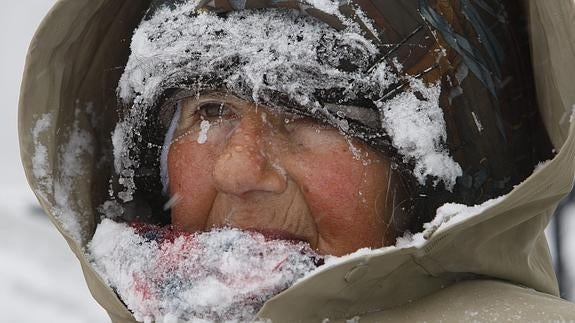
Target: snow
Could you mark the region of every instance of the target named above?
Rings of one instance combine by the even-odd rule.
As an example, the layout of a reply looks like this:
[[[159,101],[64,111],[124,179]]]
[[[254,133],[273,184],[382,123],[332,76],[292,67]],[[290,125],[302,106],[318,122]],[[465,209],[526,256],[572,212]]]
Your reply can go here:
[[[211,126],[210,122],[207,120],[203,120],[200,125],[200,129],[201,129],[197,140],[198,144],[204,144],[207,142],[208,136],[208,132]]]
[[[389,100],[378,103],[383,112],[383,128],[387,130],[392,139],[392,144],[406,160],[415,162],[414,175],[421,185],[424,185],[428,176],[435,178],[433,185],[437,185],[439,181],[443,181],[447,190],[452,190],[456,182],[456,178],[462,175],[462,170],[460,165],[452,159],[446,146],[447,133],[443,112],[439,106],[440,86],[427,87],[421,80],[411,79],[411,87],[422,96],[423,100],[418,99],[414,91],[406,91]]]
[[[59,174],[55,178],[50,170],[54,166],[48,163],[47,149],[40,140],[44,133],[51,125],[51,115],[44,113],[36,122],[32,130],[34,149],[32,164],[34,179],[39,183],[38,192],[44,198],[53,195],[54,201],[51,212],[57,217],[63,228],[77,242],[82,242],[82,227],[78,220],[78,218],[72,210],[79,210],[82,206],[76,204],[71,194],[75,189],[74,184],[75,180],[85,173],[83,161],[93,154],[93,144],[91,135],[86,131],[80,128],[78,120],[74,122],[71,129],[60,129],[60,133],[68,132],[68,141],[58,148],[57,159],[58,165],[61,165]],[[83,111],[76,109],[75,114],[77,119]]]
[[[249,94],[256,101],[265,97],[265,89],[281,90],[303,105],[307,104],[316,88],[338,87],[346,88],[355,75],[339,71],[330,64],[318,64],[318,44],[325,43],[325,56],[334,64],[345,58],[335,52],[336,46],[347,45],[369,57],[377,53],[376,47],[360,35],[340,33],[309,17],[303,16],[294,11],[278,10],[267,10],[263,12],[243,11],[231,13],[226,20],[212,13],[204,13],[191,17],[186,13],[194,11],[194,3],[179,6],[173,11],[167,8],[161,10],[150,20],[142,23],[135,33],[132,42],[132,53],[119,86],[119,94],[126,104],[130,104],[137,98],[151,105],[166,86],[178,84],[192,75],[221,75],[228,87],[239,90],[244,82],[251,90]]]
[[[126,106],[131,106],[124,121],[118,125],[113,136],[116,169],[125,188],[120,194],[123,201],[130,201],[134,190],[133,169],[139,164],[130,154],[130,150],[137,149],[138,131],[144,125],[148,110],[155,105],[166,89],[175,88],[185,89],[196,94],[223,87],[226,91],[272,108],[286,109],[286,99],[298,113],[307,114],[323,120],[340,130],[344,135],[367,139],[366,134],[351,126],[348,119],[363,123],[379,135],[390,135],[393,145],[407,162],[414,165],[414,175],[422,186],[431,177],[435,186],[442,181],[448,189],[452,189],[456,178],[462,174],[461,167],[449,155],[446,145],[445,121],[439,104],[440,84],[425,84],[401,73],[401,65],[396,61],[389,67],[386,62],[375,62],[379,53],[378,47],[360,33],[364,30],[356,23],[343,17],[339,10],[339,1],[315,0],[307,4],[340,18],[344,25],[343,30],[337,30],[314,18],[293,10],[279,9],[240,11],[230,13],[223,17],[211,12],[196,13],[194,1],[160,9],[138,27],[132,38],[130,56],[118,86],[118,95]],[[352,109],[340,108],[358,98],[369,99],[381,109],[367,114],[359,106]],[[384,102],[379,101],[396,82],[408,82],[408,86],[397,96]],[[342,96],[332,102],[316,96],[324,90]],[[375,31],[370,21],[359,9],[355,9],[358,16],[368,30]],[[208,125],[205,121],[197,143],[205,143]],[[352,62],[356,66],[351,69],[341,67],[344,62]]]
[[[533,173],[535,173],[543,169],[548,166],[551,162],[553,160],[545,160],[540,162],[536,165],[535,165]]]
[[[336,0],[307,0],[307,1],[311,6],[329,14],[336,15],[340,14],[339,13],[339,5],[340,1]]]
[[[407,232],[396,240],[396,248],[422,247],[426,242],[435,232],[448,226],[452,226],[480,213],[505,199],[505,195],[499,197],[486,201],[480,205],[470,206],[454,203],[447,203],[443,205],[436,210],[436,215],[432,221],[423,225],[424,231],[414,234]]]
[[[0,43],[7,44],[0,52],[0,87],[3,99],[3,117],[0,121],[0,150],[2,154],[0,161],[0,259],[0,300],[2,316],[2,322],[9,323],[29,322],[94,323],[110,321],[105,311],[94,301],[87,288],[78,262],[62,237],[39,208],[37,201],[27,184],[20,159],[17,129],[17,106],[21,79],[27,47],[37,25],[50,7],[54,4],[55,0],[29,0],[11,3],[0,10]],[[32,176],[44,177],[51,174],[42,172],[48,168],[32,169]],[[45,152],[39,150],[35,157],[40,165]],[[42,126],[37,130],[42,133]]]
[[[149,225],[129,225],[105,219],[99,226],[88,249],[93,259],[94,266],[116,291],[134,314],[137,320],[142,322],[163,321],[167,318],[176,317],[183,320],[204,319],[214,321],[234,320],[247,321],[253,318],[263,303],[315,268],[318,257],[311,249],[307,243],[278,240],[268,240],[259,233],[224,228],[196,234],[189,234],[169,228],[161,228]]]

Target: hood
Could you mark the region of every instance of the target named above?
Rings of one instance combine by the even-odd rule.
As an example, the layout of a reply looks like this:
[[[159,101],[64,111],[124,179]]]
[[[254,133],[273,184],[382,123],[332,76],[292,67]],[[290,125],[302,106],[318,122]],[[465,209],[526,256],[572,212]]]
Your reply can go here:
[[[572,1],[527,1],[537,99],[543,121],[557,154],[504,196],[487,202],[480,207],[465,208],[459,205],[447,205],[438,212],[439,216],[420,233],[398,246],[353,254],[317,271],[267,302],[258,316],[279,321],[316,321],[326,318],[343,318],[402,305],[435,292],[458,281],[478,276],[496,278],[532,288],[540,292],[557,295],[558,289],[544,232],[558,202],[572,187],[575,168],[575,129],[570,119],[575,101],[575,92],[570,88],[575,74],[575,49],[563,45],[575,43],[575,30],[569,18],[575,13]],[[118,120],[116,87],[129,55],[130,37],[149,7],[149,2],[138,0],[61,0],[55,5],[39,28],[30,46],[21,90],[19,120],[21,155],[28,180],[38,199],[81,263],[89,287],[94,297],[108,312],[115,322],[133,322],[132,314],[92,267],[85,251],[99,220],[99,207],[107,200],[113,161],[111,134]],[[492,82],[484,79],[484,87],[489,91]],[[325,12],[312,10],[311,15],[323,16]],[[337,20],[329,24],[337,27]]]

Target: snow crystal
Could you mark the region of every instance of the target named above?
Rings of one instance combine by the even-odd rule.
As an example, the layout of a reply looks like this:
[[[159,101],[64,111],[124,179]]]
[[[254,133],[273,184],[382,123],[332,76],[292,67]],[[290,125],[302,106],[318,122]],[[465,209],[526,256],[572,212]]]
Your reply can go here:
[[[48,161],[48,154],[47,147],[40,142],[40,138],[41,134],[48,130],[51,125],[52,119],[50,114],[43,114],[36,122],[32,130],[32,134],[34,151],[32,159],[32,173],[44,192],[47,192],[52,186],[52,176]]]
[[[295,281],[316,268],[317,255],[304,243],[295,243],[279,240],[267,240],[262,234],[234,229],[215,229],[209,232],[190,234],[174,230],[147,225],[128,225],[105,219],[99,224],[88,249],[93,259],[94,266],[115,290],[133,313],[138,321],[163,321],[167,318],[186,320],[202,319],[212,321],[222,321],[226,320],[245,321],[251,320],[265,301],[287,288]]]
[[[417,79],[411,79],[411,86],[415,91],[404,91],[392,99],[378,103],[383,112],[382,119],[383,127],[387,130],[392,140],[392,144],[406,160],[415,162],[414,175],[421,185],[424,185],[428,176],[435,177],[434,186],[442,180],[448,190],[452,190],[456,182],[456,178],[462,175],[461,166],[450,157],[448,149],[444,147],[447,137],[445,121],[443,117],[443,112],[439,105],[439,98],[441,90],[438,85],[428,87],[421,81]],[[424,99],[419,99],[416,93],[420,94]]]
[[[205,144],[207,141],[208,137],[207,135],[209,130],[211,126],[210,122],[206,120],[203,120],[200,125],[200,132],[197,140],[198,144]]]
[[[400,248],[408,248],[412,246],[422,246],[425,241],[425,239],[423,239],[423,235],[422,233],[414,234],[410,233],[412,232],[406,231],[403,236],[397,238],[396,241],[395,247]]]
[[[117,124],[112,134],[113,151],[114,159],[114,166],[116,173],[120,175],[119,183],[123,185],[125,189],[124,191],[119,193],[118,195],[123,202],[128,202],[132,200],[135,189],[135,183],[133,178],[134,172],[134,168],[138,167],[138,162],[130,158],[130,149],[135,145],[133,141],[134,137],[134,131],[137,126],[130,121],[124,121]],[[141,121],[134,120],[136,124],[141,124]]]

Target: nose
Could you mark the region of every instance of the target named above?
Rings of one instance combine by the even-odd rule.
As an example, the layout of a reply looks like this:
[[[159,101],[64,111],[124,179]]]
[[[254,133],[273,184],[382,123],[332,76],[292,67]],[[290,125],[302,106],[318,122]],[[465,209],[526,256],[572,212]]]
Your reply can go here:
[[[254,111],[247,112],[240,118],[238,126],[234,129],[228,138],[224,149],[216,159],[213,174],[216,187],[219,191],[239,196],[252,192],[258,191],[280,193],[287,188],[287,179],[283,172],[278,160],[272,160],[277,157],[272,155],[270,150],[271,144],[270,126],[260,114]]]

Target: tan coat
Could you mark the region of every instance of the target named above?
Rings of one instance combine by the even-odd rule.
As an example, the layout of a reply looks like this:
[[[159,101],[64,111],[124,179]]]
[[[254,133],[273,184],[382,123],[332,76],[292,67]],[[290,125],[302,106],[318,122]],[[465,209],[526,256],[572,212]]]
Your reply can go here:
[[[575,172],[575,124],[568,120],[575,103],[575,25],[571,19],[575,14],[575,2],[568,0],[524,0],[529,3],[532,47],[538,98],[545,124],[558,153],[555,158],[536,171],[498,203],[461,222],[448,222],[436,230],[427,230],[424,245],[405,248],[384,248],[369,255],[355,257],[305,279],[267,302],[258,317],[271,319],[275,322],[320,322],[327,317],[332,322],[360,316],[361,322],[404,321],[528,321],[575,320],[575,305],[560,299],[545,237],[543,232],[559,200],[571,189]],[[78,151],[77,158],[82,159],[82,169],[71,171],[59,155],[71,132],[80,129],[87,130],[99,147],[112,146],[106,142],[116,120],[114,83],[126,61],[131,32],[140,20],[148,2],[139,0],[60,0],[41,25],[30,47],[21,91],[19,123],[22,160],[30,183],[41,203],[80,261],[89,287],[94,297],[108,312],[114,322],[134,322],[132,315],[115,294],[94,271],[83,251],[94,231],[97,220],[96,209],[105,199],[109,170],[100,168],[101,158],[110,152],[86,149]],[[48,112],[52,122],[43,129],[38,122]],[[33,160],[45,160],[46,169],[35,169]],[[57,191],[62,186],[70,190],[63,199]],[[70,234],[73,226],[79,227],[80,235]],[[94,109],[96,113],[75,113]],[[93,118],[98,119],[96,127],[92,126]]]

